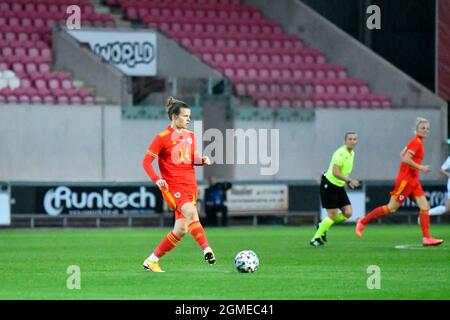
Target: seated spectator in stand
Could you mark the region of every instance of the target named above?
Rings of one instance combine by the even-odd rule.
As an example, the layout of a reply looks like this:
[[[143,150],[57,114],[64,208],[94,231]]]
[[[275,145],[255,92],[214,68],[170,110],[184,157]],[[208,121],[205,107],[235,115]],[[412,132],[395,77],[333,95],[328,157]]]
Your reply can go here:
[[[212,226],[218,226],[217,214],[221,211],[221,226],[228,226],[228,208],[224,203],[226,200],[226,191],[232,187],[232,184],[228,182],[218,182],[214,176],[209,177],[209,187],[205,191],[204,203],[205,207],[206,217],[206,221],[207,225]]]

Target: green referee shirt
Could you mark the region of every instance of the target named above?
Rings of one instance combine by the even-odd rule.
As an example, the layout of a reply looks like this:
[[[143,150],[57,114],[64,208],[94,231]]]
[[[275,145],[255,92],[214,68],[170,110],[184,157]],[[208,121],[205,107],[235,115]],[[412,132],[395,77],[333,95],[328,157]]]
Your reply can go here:
[[[332,183],[337,186],[342,187],[346,184],[346,182],[338,178],[333,175],[333,166],[338,165],[343,175],[348,177],[353,169],[354,156],[355,154],[353,150],[349,152],[347,147],[348,146],[344,145],[337,149],[334,153],[330,162],[327,172],[325,173],[325,177]]]

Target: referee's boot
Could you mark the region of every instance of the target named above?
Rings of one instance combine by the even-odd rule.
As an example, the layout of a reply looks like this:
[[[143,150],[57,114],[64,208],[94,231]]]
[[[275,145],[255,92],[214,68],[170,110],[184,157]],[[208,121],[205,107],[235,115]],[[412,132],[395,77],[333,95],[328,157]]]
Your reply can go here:
[[[204,260],[206,261],[211,265],[215,264],[216,262],[216,260],[214,252],[211,250],[210,250],[204,253]]]
[[[324,244],[324,242],[320,239],[322,238],[316,238],[312,240],[311,239],[310,244],[311,246],[316,247],[323,246]]]
[[[322,235],[320,239],[323,241],[321,242],[325,242],[323,243],[327,242],[327,231],[325,231],[323,235]],[[316,230],[320,228],[319,227],[320,223],[317,223],[316,226]]]

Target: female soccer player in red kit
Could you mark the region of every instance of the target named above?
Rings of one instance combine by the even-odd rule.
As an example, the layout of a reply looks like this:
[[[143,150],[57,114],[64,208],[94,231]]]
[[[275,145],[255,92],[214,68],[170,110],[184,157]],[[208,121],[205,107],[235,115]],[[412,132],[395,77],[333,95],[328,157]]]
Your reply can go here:
[[[400,155],[402,160],[398,174],[395,183],[395,188],[391,193],[391,197],[388,204],[376,208],[369,213],[363,218],[358,220],[355,232],[358,237],[362,237],[362,233],[366,224],[373,220],[396,212],[398,209],[408,197],[412,197],[415,201],[420,210],[419,218],[423,236],[422,240],[423,246],[436,246],[442,244],[444,240],[432,238],[429,229],[430,222],[429,215],[429,211],[430,207],[419,180],[419,175],[420,171],[427,173],[430,171],[430,166],[421,164],[425,156],[424,141],[430,131],[430,125],[428,120],[419,116],[416,120],[416,134],[409,142]]]
[[[196,206],[197,200],[197,186],[194,165],[210,165],[210,159],[197,154],[194,132],[187,130],[190,120],[191,111],[188,104],[170,97],[167,104],[167,111],[171,124],[154,138],[147,151],[143,161],[143,167],[151,179],[160,189],[165,200],[175,214],[175,224],[173,229],[162,241],[149,257],[143,263],[144,268],[154,272],[164,272],[160,267],[158,262],[161,257],[175,247],[186,233],[190,232],[194,239],[204,251],[204,259],[210,264],[214,264],[216,260],[213,251],[209,246],[204,230],[200,222]],[[158,157],[158,164],[162,177],[158,176],[153,168],[152,163]]]

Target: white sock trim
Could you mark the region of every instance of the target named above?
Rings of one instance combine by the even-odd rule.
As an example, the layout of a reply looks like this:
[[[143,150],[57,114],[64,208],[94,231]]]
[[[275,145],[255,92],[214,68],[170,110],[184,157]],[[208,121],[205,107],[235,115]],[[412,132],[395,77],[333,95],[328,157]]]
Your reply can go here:
[[[212,252],[212,249],[209,247],[208,247],[204,249],[203,252],[205,254],[209,252]]]
[[[147,258],[151,261],[154,262],[158,262],[159,260],[158,256],[157,258],[153,253]]]

